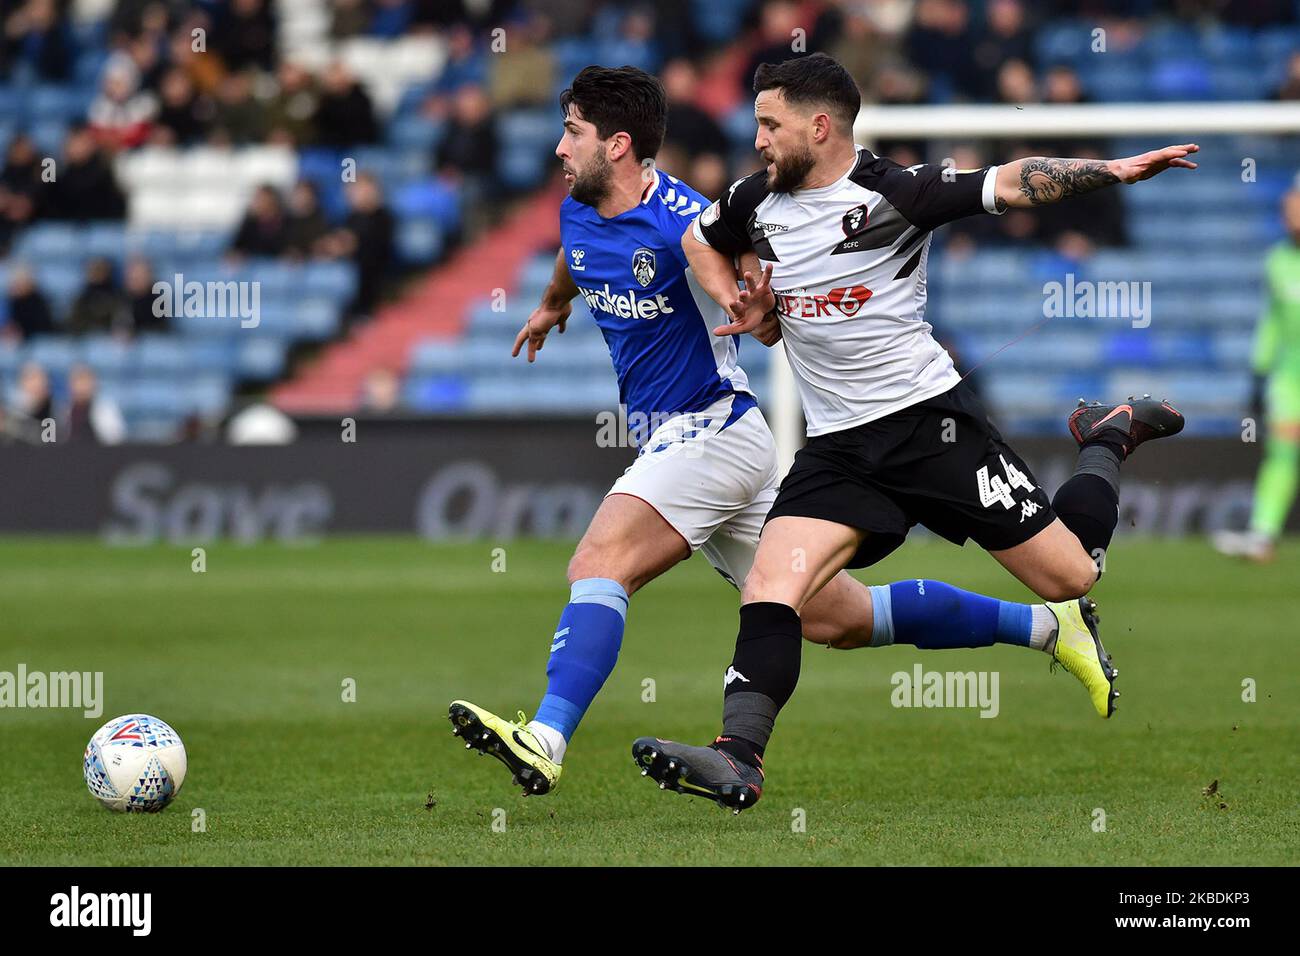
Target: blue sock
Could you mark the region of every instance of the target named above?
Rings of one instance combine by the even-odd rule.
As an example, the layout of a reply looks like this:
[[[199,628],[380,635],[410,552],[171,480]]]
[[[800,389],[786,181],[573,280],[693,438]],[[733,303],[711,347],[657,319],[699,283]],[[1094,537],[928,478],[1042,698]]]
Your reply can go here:
[[[615,665],[621,644],[629,598],[619,582],[601,578],[588,578],[573,582],[570,603],[565,607],[553,638],[547,668],[548,686],[534,719],[560,732],[567,743]]]
[[[917,579],[870,587],[873,607],[872,647],[900,643],[928,649],[972,648],[1001,643],[1030,646],[1033,627],[1033,606],[1003,601],[959,589],[942,582],[925,579]]]

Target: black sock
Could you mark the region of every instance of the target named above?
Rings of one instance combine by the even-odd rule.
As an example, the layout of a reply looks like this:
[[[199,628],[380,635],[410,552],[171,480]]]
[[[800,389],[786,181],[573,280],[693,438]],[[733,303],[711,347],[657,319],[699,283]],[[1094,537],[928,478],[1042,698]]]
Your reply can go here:
[[[1053,508],[1061,520],[1078,539],[1100,568],[1118,521],[1119,467],[1125,455],[1121,441],[1101,439],[1088,442],[1080,450],[1074,474],[1058,490],[1052,502]]]
[[[756,602],[740,607],[740,626],[734,657],[728,670],[724,696],[723,730],[715,748],[751,765],[759,764],[770,737],[776,716],[794,692],[799,676],[802,646],[801,619],[791,606],[770,602]]]

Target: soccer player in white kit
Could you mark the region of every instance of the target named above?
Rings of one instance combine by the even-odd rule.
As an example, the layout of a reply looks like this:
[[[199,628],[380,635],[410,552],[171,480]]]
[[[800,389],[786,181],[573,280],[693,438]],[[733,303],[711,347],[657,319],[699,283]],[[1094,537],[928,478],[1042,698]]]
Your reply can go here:
[[[700,216],[682,243],[694,275],[722,305],[736,299],[726,268],[735,255],[753,249],[765,266],[761,280],[750,276],[726,335],[748,331],[765,308],[776,307],[808,425],[809,439],[782,482],[742,595],[739,633],[731,669],[748,680],[724,687],[723,733],[710,747],[692,747],[648,736],[633,743],[633,756],[643,771],[663,786],[709,797],[739,811],[761,795],[762,757],[777,715],[798,683],[803,613],[822,585],[850,567],[868,567],[896,549],[918,522],[958,545],[973,539],[1052,607],[1062,627],[1052,655],[1084,683],[1101,718],[1114,713],[1116,672],[1097,635],[1095,605],[1086,595],[1098,578],[1118,518],[1119,465],[1140,443],[1180,432],[1184,419],[1170,404],[1145,398],[1109,405],[1081,402],[1067,422],[1080,451],[1075,471],[1050,500],[1021,458],[1008,446],[925,323],[926,265],[932,230],[953,219],[1052,202],[1122,182],[1131,184],[1172,168],[1195,169],[1193,143],[1111,161],[1033,157],[973,171],[921,164],[906,168],[853,143],[861,96],[847,70],[821,53],[758,67],[754,81],[757,149],[768,166],[739,182]],[[1015,607],[922,579],[871,589],[876,636],[934,647],[965,646],[972,630],[1014,634],[1023,626]],[[792,574],[787,556],[796,548],[807,556],[806,570]]]

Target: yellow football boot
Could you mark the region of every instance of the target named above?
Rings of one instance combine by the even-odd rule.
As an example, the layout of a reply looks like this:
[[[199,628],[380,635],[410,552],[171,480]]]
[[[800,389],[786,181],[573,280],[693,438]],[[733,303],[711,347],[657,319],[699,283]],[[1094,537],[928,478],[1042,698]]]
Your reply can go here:
[[[1109,718],[1116,710],[1115,701],[1119,696],[1113,685],[1118,673],[1104,649],[1098,636],[1096,604],[1091,598],[1085,597],[1072,601],[1046,604],[1058,621],[1058,631],[1053,652],[1054,663],[1058,662],[1084,685],[1097,712],[1102,718]]]
[[[527,727],[524,713],[520,710],[517,722],[504,719],[467,701],[457,700],[450,703],[448,716],[453,728],[452,734],[464,738],[466,748],[494,756],[510,769],[513,783],[522,786],[524,796],[547,794],[556,787],[563,767],[550,758],[545,747]]]

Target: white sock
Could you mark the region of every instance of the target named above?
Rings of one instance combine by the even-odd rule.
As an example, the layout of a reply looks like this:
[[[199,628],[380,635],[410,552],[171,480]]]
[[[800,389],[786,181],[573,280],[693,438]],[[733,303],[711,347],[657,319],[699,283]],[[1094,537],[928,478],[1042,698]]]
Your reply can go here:
[[[533,720],[528,723],[527,727],[542,744],[551,760],[558,764],[562,763],[567,746],[567,742],[561,733],[553,727]]]
[[[1032,610],[1032,622],[1030,640],[1030,646],[1050,654],[1054,652],[1058,628],[1057,616],[1045,605],[1033,605]]]

